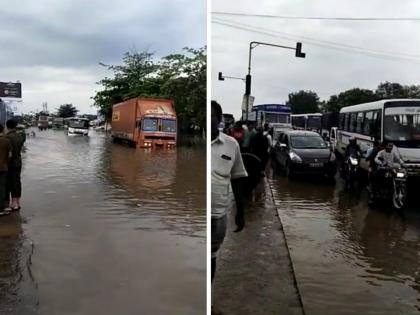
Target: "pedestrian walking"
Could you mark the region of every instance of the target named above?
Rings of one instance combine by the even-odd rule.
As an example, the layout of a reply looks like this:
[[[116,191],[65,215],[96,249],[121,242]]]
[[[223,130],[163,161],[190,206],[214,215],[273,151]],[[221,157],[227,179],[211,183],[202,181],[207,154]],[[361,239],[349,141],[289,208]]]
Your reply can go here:
[[[11,157],[8,164],[7,181],[7,192],[6,201],[9,200],[9,206],[11,211],[17,211],[21,209],[20,202],[21,194],[22,190],[21,185],[21,174],[22,164],[21,153],[24,141],[21,135],[16,131],[17,124],[16,120],[11,119],[6,122],[7,131],[8,129],[7,138],[9,139],[11,146]]]
[[[269,155],[269,139],[265,136],[263,131],[262,128],[258,128],[255,136],[251,138],[250,145],[250,153],[251,153],[258,157],[261,161],[261,168],[260,170],[262,175],[264,175]]]
[[[244,167],[239,146],[235,139],[220,132],[217,128],[222,118],[222,108],[217,102],[213,101],[211,103],[211,204],[211,279],[213,280],[216,269],[216,255],[226,235],[227,223],[227,215],[229,208],[229,189],[231,185],[235,197],[237,213],[236,212],[235,222],[237,226],[236,232],[241,231],[244,227],[244,209],[242,185],[241,178],[246,177],[247,173]]]
[[[0,196],[4,196],[1,198],[5,198],[6,194],[6,184],[9,160],[11,156],[11,144],[8,138],[5,137],[4,132],[4,126],[0,123]],[[0,202],[0,216],[8,214],[9,212],[5,210],[5,204]]]
[[[271,132],[269,131],[271,131],[269,127],[269,125],[270,124],[266,123],[264,125],[264,131],[263,135],[267,137],[269,146],[268,151],[270,152],[273,145],[273,141]]]

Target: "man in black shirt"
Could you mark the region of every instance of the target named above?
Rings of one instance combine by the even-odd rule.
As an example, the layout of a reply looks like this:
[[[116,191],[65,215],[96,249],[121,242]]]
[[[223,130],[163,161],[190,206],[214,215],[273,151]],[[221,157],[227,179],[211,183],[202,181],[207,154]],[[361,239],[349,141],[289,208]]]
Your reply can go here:
[[[3,196],[3,199],[6,194],[6,184],[8,167],[9,159],[11,155],[11,145],[9,139],[6,138],[4,134],[4,128],[2,124],[0,124],[0,196]],[[0,203],[0,216],[8,214],[8,212],[4,210],[5,206],[5,205]]]
[[[16,211],[20,210],[20,201],[22,188],[21,187],[21,174],[22,164],[21,153],[24,141],[21,135],[16,130],[17,125],[17,121],[12,119],[5,122],[8,130],[7,137],[11,144],[11,150],[12,154],[8,164],[7,187],[7,192],[6,201],[11,197],[10,204],[9,204],[12,211]]]

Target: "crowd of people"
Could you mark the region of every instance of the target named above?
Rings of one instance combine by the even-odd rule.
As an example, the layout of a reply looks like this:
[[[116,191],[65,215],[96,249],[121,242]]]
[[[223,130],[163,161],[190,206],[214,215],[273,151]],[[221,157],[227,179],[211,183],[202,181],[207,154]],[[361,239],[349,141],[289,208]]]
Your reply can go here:
[[[1,205],[0,212],[0,216],[7,215],[14,211],[19,211],[21,208],[20,200],[22,191],[21,178],[22,162],[21,153],[26,138],[25,135],[17,131],[18,121],[11,119],[6,122],[7,133],[5,133],[5,127],[0,123],[0,196],[3,196],[4,201]]]
[[[269,128],[269,124],[265,124],[263,128],[261,127],[256,127],[255,122],[247,122],[237,121],[234,126],[230,126],[224,129],[223,132],[228,135],[235,139],[238,143],[240,148],[241,153],[248,153],[253,155],[258,158],[260,163],[261,172],[263,175],[267,164],[271,149],[273,145],[273,129]]]

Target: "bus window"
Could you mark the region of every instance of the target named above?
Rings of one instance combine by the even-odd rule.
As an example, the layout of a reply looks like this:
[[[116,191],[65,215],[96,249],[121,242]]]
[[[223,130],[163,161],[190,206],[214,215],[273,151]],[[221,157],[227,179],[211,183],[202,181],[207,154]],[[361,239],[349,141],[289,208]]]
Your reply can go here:
[[[370,135],[370,131],[371,125],[373,122],[373,111],[368,111],[370,112],[366,112],[365,117],[363,132],[363,134],[368,136]]]
[[[363,124],[364,116],[364,112],[359,112],[357,115],[357,119],[356,132],[361,134],[363,131]]]
[[[344,129],[345,121],[345,114],[340,114],[339,119],[339,129],[343,130]]]
[[[357,113],[351,113],[350,118],[350,122],[349,131],[352,132],[356,132],[357,122]]]
[[[157,119],[149,118],[145,118],[143,121],[143,131],[149,131],[153,132],[154,131],[158,131],[158,121]]]
[[[344,127],[343,129],[346,131],[349,131],[349,125],[350,115],[351,114],[347,113],[345,114]]]
[[[374,111],[373,114],[373,118],[370,129],[370,136],[376,139],[380,139],[381,131],[381,111]]]

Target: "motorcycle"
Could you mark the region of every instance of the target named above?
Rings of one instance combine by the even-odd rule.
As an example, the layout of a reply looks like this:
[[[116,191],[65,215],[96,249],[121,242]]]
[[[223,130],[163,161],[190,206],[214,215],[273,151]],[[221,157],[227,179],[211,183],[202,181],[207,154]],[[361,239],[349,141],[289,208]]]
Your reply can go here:
[[[402,167],[394,168],[387,166],[380,166],[377,171],[383,173],[383,181],[381,181],[382,184],[377,189],[376,196],[372,196],[372,200],[379,199],[387,201],[392,201],[393,209],[399,210],[405,207],[406,201],[406,197],[407,193],[406,190],[407,174],[406,170]]]
[[[358,158],[354,156],[349,156],[344,167],[344,172],[345,186],[348,190],[354,188],[354,185],[357,179],[359,172],[359,162],[360,164],[359,158]]]

